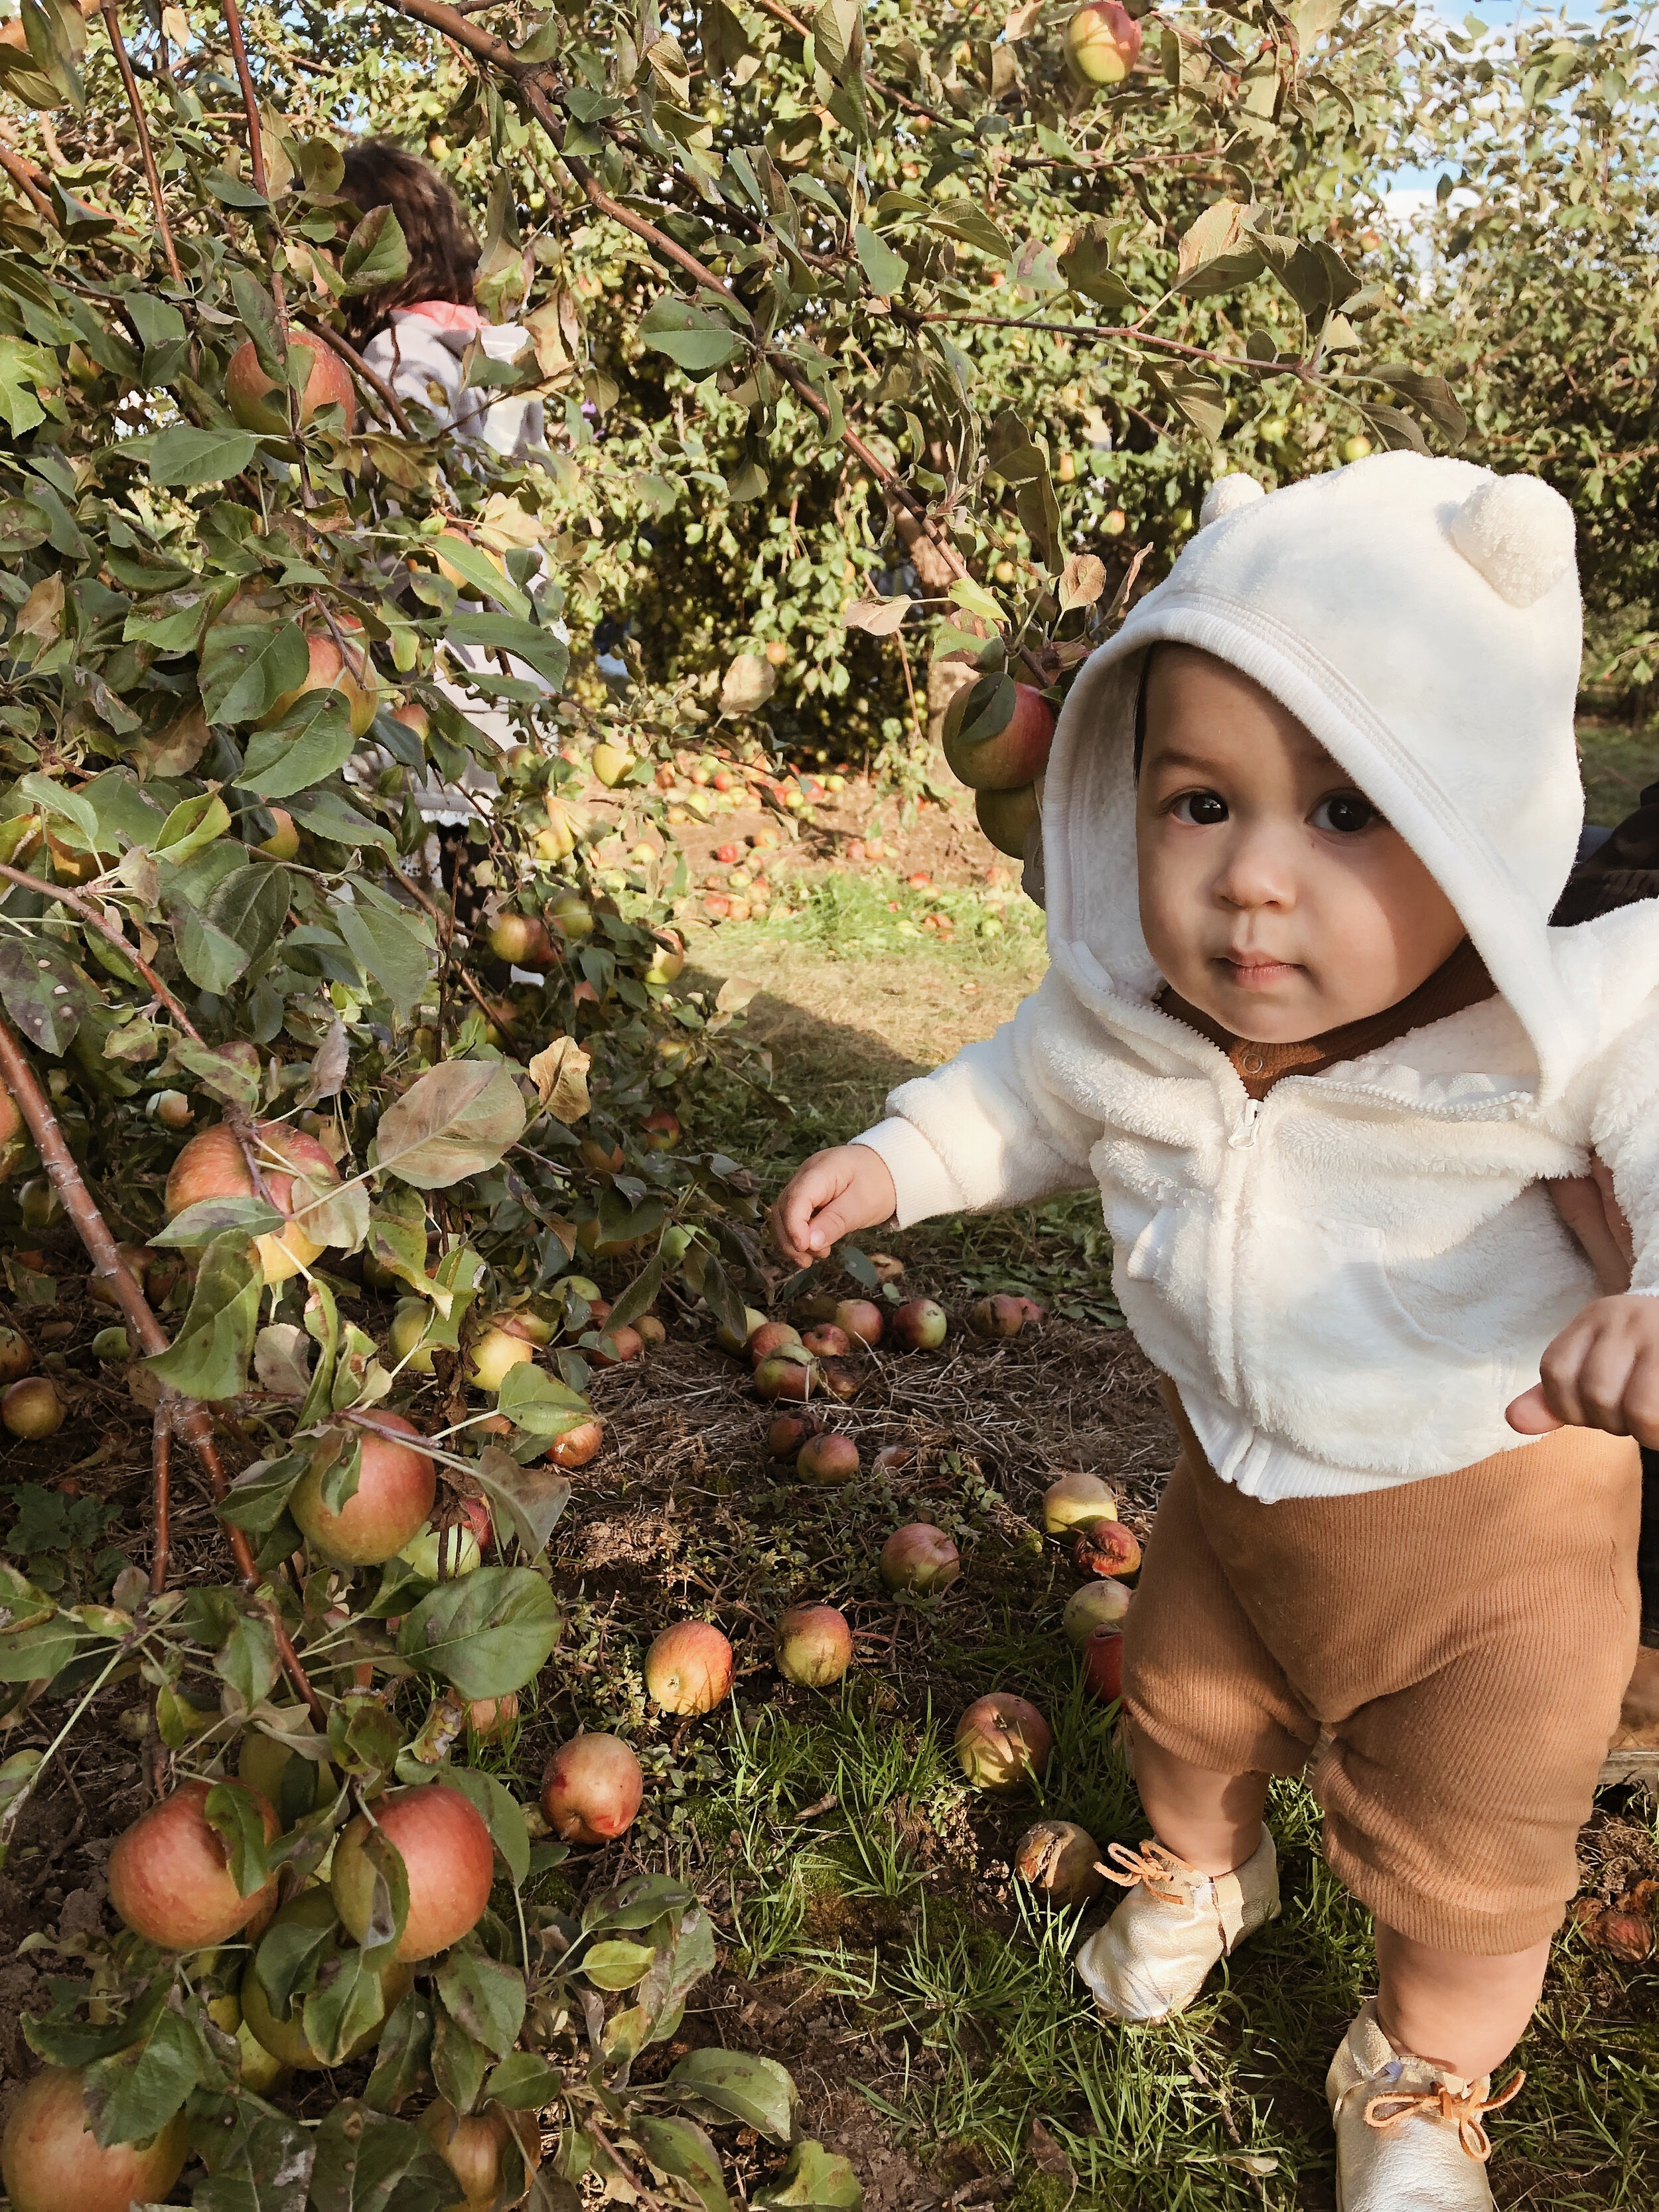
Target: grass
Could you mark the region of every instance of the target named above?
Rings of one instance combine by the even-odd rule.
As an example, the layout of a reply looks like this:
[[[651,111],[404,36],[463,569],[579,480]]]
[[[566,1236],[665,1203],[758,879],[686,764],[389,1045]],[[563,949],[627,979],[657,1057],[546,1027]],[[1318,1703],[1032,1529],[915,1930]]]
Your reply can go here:
[[[1053,1791],[1040,1810],[1082,1823],[1101,1843],[1146,1832],[1108,1715],[1079,1689],[1056,1632],[1059,1599],[1018,1556],[990,1547],[963,1578],[985,1594],[969,1608],[909,1609],[884,1668],[859,1671],[838,1697],[746,1705],[686,1812],[702,1846],[725,1865],[732,1971],[802,2016],[827,2012],[842,2075],[858,2084],[873,2119],[912,2160],[902,2181],[871,2197],[879,2212],[937,2200],[979,2174],[1007,2212],[1329,2212],[1334,2184],[1323,2073],[1345,2025],[1375,1984],[1369,1917],[1333,1880],[1320,1855],[1318,1809],[1299,1782],[1275,1784],[1269,1817],[1280,1850],[1284,1916],[1242,1949],[1181,2020],[1152,2030],[1102,2025],[1070,1965],[1085,1915],[1050,1915],[1008,1873],[1013,1834],[1037,1808],[997,1809],[966,1790],[950,1752],[949,1729],[963,1701],[994,1683],[1036,1697],[1056,1728]],[[775,1186],[801,1158],[876,1119],[884,1091],[1003,1020],[1042,972],[1036,916],[1009,908],[999,933],[979,935],[986,908],[973,893],[913,895],[895,881],[830,878],[809,891],[790,918],[720,929],[693,946],[708,977],[763,976],[750,1030],[769,1047],[791,1117],[780,1121],[735,1091],[722,1104],[721,1140]],[[1659,1972],[1617,1966],[1569,1933],[1558,1944],[1545,1999],[1516,2057],[1529,2075],[1523,2098],[1495,2124],[1494,2192],[1504,2208],[1648,2207],[1659,2199]],[[930,1224],[895,1241],[916,1278],[943,1294],[1006,1285],[1051,1298],[1082,1318],[1114,1322],[1097,1200],[1089,1194],[1009,1216]],[[1659,763],[1618,733],[1586,732],[1593,817],[1615,820]],[[819,1577],[851,1574],[860,1537],[811,1500],[793,1524],[793,1556]],[[957,925],[944,943],[919,920],[950,904]],[[1648,1814],[1626,1819],[1637,1849],[1659,1849]],[[975,1497],[964,1483],[958,1507],[971,1524]]]

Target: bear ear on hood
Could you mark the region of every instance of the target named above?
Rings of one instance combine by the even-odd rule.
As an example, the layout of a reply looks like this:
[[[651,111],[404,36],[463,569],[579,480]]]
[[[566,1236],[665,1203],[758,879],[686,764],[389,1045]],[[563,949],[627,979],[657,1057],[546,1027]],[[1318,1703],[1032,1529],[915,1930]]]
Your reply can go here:
[[[1474,489],[1451,517],[1448,531],[1452,544],[1508,604],[1520,610],[1533,605],[1564,576],[1573,564],[1576,526],[1571,507],[1561,495],[1533,475],[1492,477]]]
[[[1208,489],[1200,509],[1200,526],[1202,529],[1264,496],[1264,488],[1258,481],[1243,473],[1230,473],[1215,480]]]

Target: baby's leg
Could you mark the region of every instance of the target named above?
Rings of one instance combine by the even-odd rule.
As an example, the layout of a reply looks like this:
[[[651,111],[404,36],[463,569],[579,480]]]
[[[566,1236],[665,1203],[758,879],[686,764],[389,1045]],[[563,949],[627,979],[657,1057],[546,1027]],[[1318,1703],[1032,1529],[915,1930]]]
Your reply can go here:
[[[1141,1802],[1158,1841],[1188,1863],[1212,1876],[1230,1873],[1252,1857],[1261,1842],[1262,1818],[1269,1778],[1261,1772],[1219,1773],[1181,1759],[1130,1723],[1134,1778]]]
[[[1541,1992],[1550,1947],[1547,1937],[1521,1951],[1496,1956],[1470,1956],[1417,1942],[1379,1921],[1375,1927],[1379,1984],[1376,2018],[1398,2053],[1411,2054],[1448,2073],[1470,2081],[1490,2074],[1505,2059],[1525,2031]]]

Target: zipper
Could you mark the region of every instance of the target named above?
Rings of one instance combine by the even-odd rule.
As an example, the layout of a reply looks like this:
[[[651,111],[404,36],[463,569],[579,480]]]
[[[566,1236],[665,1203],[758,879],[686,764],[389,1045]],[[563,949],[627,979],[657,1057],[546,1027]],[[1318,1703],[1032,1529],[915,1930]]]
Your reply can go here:
[[[1261,1103],[1253,1097],[1246,1097],[1241,1118],[1228,1139],[1230,1149],[1239,1150],[1252,1148],[1255,1145],[1261,1113]]]

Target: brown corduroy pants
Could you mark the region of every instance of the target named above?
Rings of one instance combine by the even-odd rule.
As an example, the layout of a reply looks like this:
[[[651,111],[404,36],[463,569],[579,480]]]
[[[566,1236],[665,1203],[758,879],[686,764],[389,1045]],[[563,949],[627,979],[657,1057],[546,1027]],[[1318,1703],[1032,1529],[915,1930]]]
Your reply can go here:
[[[1577,1886],[1575,1848],[1637,1653],[1639,1455],[1634,1442],[1572,1428],[1446,1475],[1364,1495],[1260,1503],[1217,1479],[1169,1390],[1184,1450],[1163,1497],[1125,1631],[1125,1707],[1135,1729],[1180,1759],[1214,1772],[1299,1773],[1318,1747],[1308,1780],[1326,1815],[1326,1856],[1341,1881],[1385,1923],[1418,1942],[1466,1954],[1501,1955],[1524,1950],[1555,1929]]]

